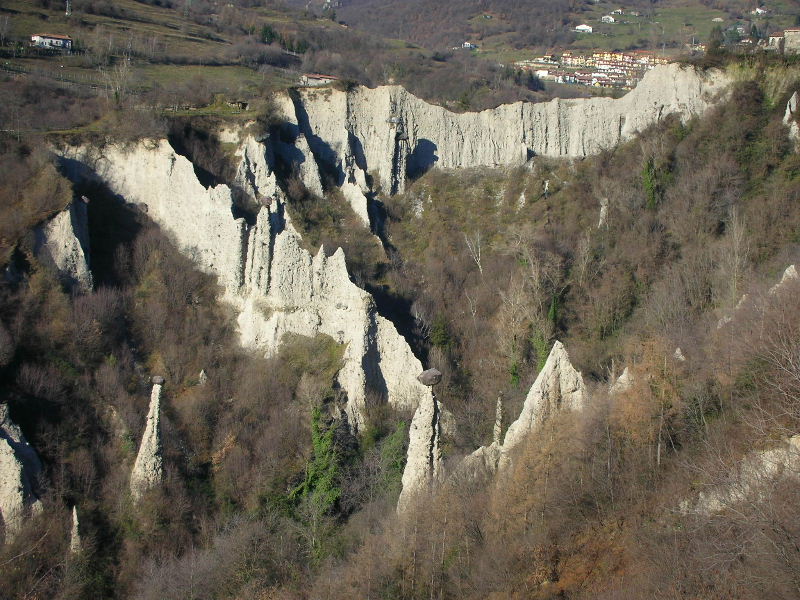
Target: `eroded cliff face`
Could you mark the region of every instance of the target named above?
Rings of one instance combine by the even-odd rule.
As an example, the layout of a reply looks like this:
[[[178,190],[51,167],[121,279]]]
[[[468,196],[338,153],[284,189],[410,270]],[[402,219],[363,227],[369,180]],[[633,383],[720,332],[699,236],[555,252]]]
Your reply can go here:
[[[19,530],[28,514],[40,510],[41,504],[35,495],[36,482],[42,468],[39,458],[32,446],[28,443],[19,427],[10,419],[7,404],[0,404],[0,518],[4,527],[6,540],[12,539]]]
[[[93,284],[92,274],[89,267],[89,241],[87,208],[84,201],[76,200],[68,207],[38,227],[35,232],[36,238],[36,252],[40,259],[50,263],[57,271],[63,282],[69,287],[81,292],[91,291]]]
[[[395,408],[414,410],[431,392],[413,377],[423,368],[393,324],[378,313],[371,296],[350,281],[342,249],[328,256],[322,247],[314,257],[301,246],[301,239],[288,218],[270,161],[271,146],[246,136],[237,152],[241,160],[236,183],[254,200],[271,195],[271,202],[259,209],[252,223],[236,215],[232,191],[226,184],[205,188],[198,179],[190,161],[176,152],[166,140],[140,143],[132,147],[109,145],[100,152],[83,147],[61,151],[71,177],[97,179],[130,203],[145,207],[149,216],[174,238],[177,246],[207,272],[217,275],[224,288],[224,299],[237,309],[242,344],[271,354],[276,351],[285,332],[311,336],[322,333],[345,345],[344,365],[337,378],[348,397],[347,416],[356,430],[363,425],[368,391],[373,390]]]
[[[431,167],[456,168],[515,166],[523,164],[533,155],[556,157],[584,157],[614,146],[670,114],[677,114],[684,120],[703,113],[729,85],[729,79],[720,71],[701,72],[689,67],[671,64],[652,69],[636,88],[622,98],[558,99],[545,103],[519,102],[476,113],[458,114],[420,100],[398,86],[384,86],[373,89],[358,87],[348,91],[305,89],[282,98],[280,104],[286,120],[300,134],[301,142],[293,149],[304,177],[314,163],[334,173],[337,185],[348,183],[367,195],[380,184],[385,193],[402,191],[406,176],[416,176]],[[314,171],[306,184],[311,189],[317,185],[318,171]],[[307,156],[306,145],[314,156]],[[369,181],[372,174],[378,181]]]
[[[572,365],[563,344],[556,340],[547,360],[528,393],[519,416],[509,427],[501,444],[499,440],[499,430],[494,435],[494,440],[490,445],[480,447],[460,461],[447,476],[448,481],[472,485],[491,477],[511,463],[513,452],[525,442],[556,412],[582,410],[589,399],[582,376]],[[441,429],[438,418],[441,408],[437,405],[426,406],[420,405],[411,428],[406,467],[403,476],[403,491],[398,503],[398,512],[404,512],[411,504],[411,499],[418,498],[446,479],[441,462],[439,443]],[[496,429],[502,420],[502,404],[498,402]]]

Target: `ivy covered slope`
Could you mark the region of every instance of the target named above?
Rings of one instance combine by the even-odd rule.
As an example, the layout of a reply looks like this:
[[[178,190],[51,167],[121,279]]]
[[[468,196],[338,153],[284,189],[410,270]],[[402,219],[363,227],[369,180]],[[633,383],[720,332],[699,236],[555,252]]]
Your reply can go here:
[[[797,86],[793,66],[728,66],[738,84],[701,119],[666,118],[622,145],[585,159],[534,158],[516,169],[432,170],[403,184],[403,193],[370,198],[375,237],[335,189],[313,195],[296,176],[276,188],[295,231],[312,250],[344,246],[352,281],[371,292],[379,312],[397,326],[423,364],[443,372],[429,420],[442,461],[440,486],[415,512],[396,512],[413,415],[388,405],[379,394],[366,393],[363,426],[354,432],[344,415],[348,398],[338,382],[348,348],[327,335],[285,335],[273,356],[242,349],[233,308],[220,301],[223,284],[183,256],[157,223],[158,209],[125,204],[99,182],[70,183],[45,150],[22,138],[4,142],[25,168],[7,181],[43,181],[51,196],[32,186],[28,197],[4,185],[4,215],[20,215],[5,230],[0,309],[0,391],[9,413],[0,424],[4,444],[13,420],[42,461],[40,475],[31,479],[26,516],[12,532],[5,522],[0,598],[282,599],[327,598],[795,598],[800,579],[798,470],[800,321],[800,282],[785,268],[800,261],[800,160],[785,109]],[[503,436],[556,343],[561,357],[582,372],[583,410],[555,412],[527,437],[498,477],[456,477],[463,457]],[[68,204],[87,214],[91,288],[81,293],[42,250],[42,237]],[[158,428],[159,483],[133,500],[128,483],[145,428],[153,375],[163,377]],[[187,116],[171,131],[194,131],[187,160],[224,180],[226,161],[210,134],[220,123]]]

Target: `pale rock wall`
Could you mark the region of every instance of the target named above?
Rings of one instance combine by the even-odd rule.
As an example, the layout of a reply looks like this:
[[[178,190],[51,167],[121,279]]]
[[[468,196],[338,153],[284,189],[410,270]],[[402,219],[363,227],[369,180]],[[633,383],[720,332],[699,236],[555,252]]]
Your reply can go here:
[[[633,377],[628,367],[626,365],[622,373],[610,387],[609,392],[612,395],[623,393],[629,390],[633,383]]]
[[[777,293],[788,283],[797,280],[799,276],[795,265],[792,264],[787,267],[784,272],[779,282],[770,288],[769,293],[771,296]]]
[[[670,114],[677,114],[684,120],[704,112],[728,86],[730,80],[720,71],[701,72],[689,67],[671,64],[652,69],[636,88],[622,98],[556,99],[546,103],[514,103],[476,113],[457,114],[418,99],[399,86],[385,86],[372,89],[359,87],[347,92],[332,90],[301,90],[291,99],[286,98],[280,104],[288,121],[298,126],[318,162],[331,166],[341,173],[341,179],[356,180],[363,173],[375,173],[386,192],[402,191],[406,172],[421,171],[431,166],[454,168],[515,166],[524,164],[533,154],[556,157],[583,157],[614,146]]]
[[[29,512],[36,512],[41,509],[41,504],[35,494],[36,481],[41,472],[42,466],[37,454],[27,441],[19,428],[9,417],[7,404],[0,404],[0,520],[4,526],[6,541],[11,540],[19,530]]]
[[[139,449],[130,478],[130,491],[134,501],[138,501],[148,490],[160,485],[163,478],[162,442],[160,428],[160,400],[162,385],[155,383],[152,388],[146,424]]]
[[[276,104],[283,115],[287,124],[296,129],[297,138],[293,146],[278,143],[278,151],[286,161],[297,165],[300,178],[308,189],[319,196],[323,194],[319,166],[324,165],[336,175],[334,183],[339,187],[345,199],[366,227],[370,227],[367,194],[370,190],[364,171],[359,167],[358,152],[350,144],[359,142],[336,119],[348,112],[347,94],[327,90],[314,92],[314,97],[326,98],[325,102],[307,105],[304,95],[293,93],[281,96]]]
[[[61,278],[72,288],[84,293],[92,290],[93,283],[92,274],[89,267],[89,242],[87,206],[82,200],[75,200],[69,206],[36,229],[36,254],[51,263],[57,270]]]
[[[313,258],[301,245],[301,239],[285,214],[283,203],[277,200],[259,210],[251,226],[242,218],[234,218],[231,190],[224,185],[206,188],[198,181],[191,163],[174,151],[166,140],[155,142],[140,143],[131,148],[110,145],[98,153],[85,148],[71,148],[61,152],[81,177],[97,178],[130,203],[148,205],[147,214],[176,240],[177,246],[207,272],[217,275],[225,290],[224,299],[236,308],[242,344],[270,355],[276,351],[285,332],[311,336],[324,333],[346,346],[343,366],[337,378],[348,396],[347,415],[356,430],[363,425],[368,388],[378,391],[396,408],[414,410],[431,392],[413,378],[423,368],[392,323],[378,314],[371,296],[350,281],[342,249],[328,257],[322,248]],[[270,194],[281,195],[269,166],[268,148],[247,137],[239,151],[242,160],[236,182],[253,198]]]

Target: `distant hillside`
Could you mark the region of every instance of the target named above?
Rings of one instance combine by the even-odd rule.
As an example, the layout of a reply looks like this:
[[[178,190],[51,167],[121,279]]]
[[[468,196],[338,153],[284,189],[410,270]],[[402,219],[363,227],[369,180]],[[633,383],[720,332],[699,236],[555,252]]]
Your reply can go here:
[[[779,0],[772,2],[701,0],[636,0],[622,3],[603,0],[534,0],[527,2],[512,0],[456,0],[446,3],[421,0],[341,0],[341,5],[335,8],[336,17],[355,27],[382,35],[408,40],[432,48],[450,48],[468,41],[477,44],[483,54],[502,59],[514,57],[508,53],[522,49],[545,49],[553,47],[626,49],[639,48],[678,49],[690,41],[706,41],[713,27],[730,28],[742,27],[748,37],[754,25],[758,35],[795,24],[800,8],[798,0]],[[592,34],[576,34],[572,29],[583,22],[595,28]],[[619,10],[613,23],[602,23],[601,18]],[[768,12],[756,15],[752,12],[758,4]]]
[[[320,11],[320,15],[288,6],[261,2],[241,2],[219,5],[208,2],[161,2],[73,0],[71,15],[66,15],[63,0],[9,0],[0,4],[0,52],[5,70],[97,88],[105,86],[117,65],[125,63],[126,92],[158,96],[156,104],[198,107],[220,96],[238,101],[263,97],[266,91],[296,85],[302,72],[320,72],[340,77],[343,86],[350,82],[372,85],[397,82],[430,101],[445,104],[456,110],[479,109],[521,99],[547,99],[537,81],[471,53],[439,54],[409,42],[384,37],[338,23],[333,14]],[[43,32],[72,36],[75,51],[68,55],[30,48],[30,35]]]

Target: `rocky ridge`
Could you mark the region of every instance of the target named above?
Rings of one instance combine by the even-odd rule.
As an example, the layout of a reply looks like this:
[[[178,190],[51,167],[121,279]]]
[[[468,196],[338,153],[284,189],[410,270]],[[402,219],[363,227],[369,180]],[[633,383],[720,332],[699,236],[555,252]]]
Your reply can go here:
[[[431,392],[413,378],[423,367],[391,322],[378,313],[371,295],[350,281],[342,249],[328,256],[322,247],[314,257],[301,246],[301,238],[286,215],[274,172],[269,164],[269,146],[246,137],[238,151],[241,158],[236,183],[255,200],[268,193],[276,196],[259,209],[252,222],[236,216],[232,190],[224,184],[205,188],[197,178],[191,161],[177,153],[166,140],[138,144],[131,148],[111,145],[98,152],[82,146],[63,150],[64,164],[73,179],[97,179],[128,202],[147,207],[147,215],[173,237],[178,248],[193,259],[202,270],[217,275],[224,289],[224,299],[236,308],[242,344],[269,354],[275,353],[285,332],[311,336],[322,333],[345,345],[344,365],[337,377],[348,397],[347,414],[351,424],[360,429],[364,421],[367,390],[374,390],[396,408],[414,410]]]
[[[544,423],[555,413],[561,411],[578,411],[586,406],[588,396],[581,373],[574,369],[563,344],[556,340],[546,362],[527,394],[520,415],[509,427],[502,443],[499,442],[499,432],[495,433],[493,442],[489,445],[480,447],[457,464],[449,476],[452,480],[473,482],[494,475],[497,471],[510,464],[513,451],[520,446]],[[409,504],[409,499],[418,497],[435,488],[435,485],[445,480],[439,447],[440,424],[438,416],[441,410],[434,399],[432,404],[421,405],[414,417],[411,429],[406,466],[403,475],[403,490],[398,505],[398,512],[404,512]],[[496,411],[496,426],[502,422],[502,404],[499,400]]]
[[[31,512],[38,512],[41,508],[41,503],[36,496],[35,491],[37,480],[43,468],[36,452],[27,441],[20,428],[10,418],[7,404],[0,404],[0,519],[4,527],[7,541],[13,538],[21,527],[27,515]]]
[[[454,113],[415,97],[400,86],[383,86],[372,89],[360,87],[347,91],[306,89],[279,97],[279,106],[286,121],[299,140],[292,149],[306,186],[313,190],[318,186],[319,172],[313,164],[334,173],[336,186],[355,186],[366,196],[380,188],[389,194],[403,190],[406,176],[416,176],[431,167],[452,168],[519,166],[535,155],[576,158],[598,153],[631,138],[638,132],[671,114],[677,114],[684,120],[705,112],[731,82],[722,71],[703,72],[674,63],[651,70],[636,88],[621,98],[557,99],[544,103],[518,102],[475,113]]]

